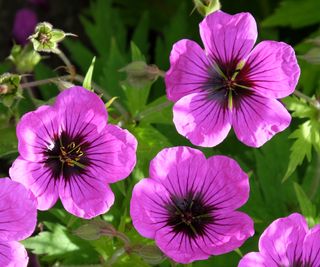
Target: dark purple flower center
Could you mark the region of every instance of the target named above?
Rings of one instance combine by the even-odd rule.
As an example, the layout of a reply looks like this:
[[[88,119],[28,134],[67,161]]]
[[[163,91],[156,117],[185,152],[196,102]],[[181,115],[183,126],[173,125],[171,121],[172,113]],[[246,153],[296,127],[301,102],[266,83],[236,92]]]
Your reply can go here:
[[[171,227],[175,233],[182,233],[186,235],[190,238],[194,238],[198,236],[202,236],[206,234],[206,229],[208,225],[213,223],[213,219],[212,212],[214,209],[214,207],[210,205],[206,205],[202,194],[198,193],[188,192],[184,197],[178,196],[171,196],[171,202],[166,205],[166,208],[168,212],[168,216],[167,225]]]
[[[253,93],[252,89],[253,83],[248,77],[248,73],[250,66],[241,62],[234,61],[226,64],[220,63],[218,64],[214,63],[212,67],[208,69],[210,77],[205,86],[205,90],[209,92],[208,96],[210,100],[211,99],[219,100],[224,106],[231,108],[238,104],[239,100],[244,96],[249,95]]]
[[[60,136],[56,136],[51,144],[49,144],[47,148],[44,152],[46,158],[44,162],[46,166],[51,169],[53,178],[57,179],[61,177],[68,180],[74,174],[80,174],[84,172],[86,167],[90,162],[85,152],[89,145],[87,142],[83,142],[83,138],[80,136],[73,137],[69,136],[66,132],[61,132]]]

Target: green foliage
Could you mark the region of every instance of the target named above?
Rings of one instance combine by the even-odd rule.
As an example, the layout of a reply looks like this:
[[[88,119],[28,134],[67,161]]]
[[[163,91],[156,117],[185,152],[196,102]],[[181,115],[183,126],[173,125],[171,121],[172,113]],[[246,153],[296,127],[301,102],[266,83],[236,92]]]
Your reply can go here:
[[[317,216],[316,212],[316,208],[306,194],[303,189],[299,184],[295,183],[294,184],[294,188],[299,204],[300,209],[303,215],[306,219],[308,223],[309,227],[313,227],[317,222],[316,217]]]
[[[275,13],[263,21],[262,25],[267,27],[274,26],[290,26],[294,28],[300,28],[309,25],[315,24],[320,22],[320,19],[318,11],[320,8],[320,2],[317,0],[306,0],[302,1],[298,0],[283,0],[277,9],[276,9]]]
[[[35,254],[39,255],[43,255],[42,260],[49,262],[54,262],[57,260],[61,260],[63,264],[79,264],[85,262],[89,264],[92,263],[97,263],[98,255],[92,246],[87,242],[85,242],[80,239],[76,238],[70,233],[66,227],[58,223],[43,222],[47,229],[46,231],[41,232],[36,236],[23,241],[23,244]]]
[[[1,135],[0,142],[0,158],[12,153],[15,154],[17,153],[17,141],[15,127],[11,126],[8,126],[7,124],[4,120],[0,119],[0,137]]]
[[[305,118],[309,119],[299,126],[290,136],[290,138],[295,140],[290,150],[291,150],[289,165],[286,173],[283,180],[285,180],[294,172],[297,166],[301,165],[306,156],[309,162],[310,162],[312,155],[312,147],[315,148],[318,153],[320,153],[320,127],[319,116],[320,112],[319,108],[295,97],[290,97],[292,98],[287,98],[285,102],[288,109],[293,111],[292,116],[299,118]]]
[[[92,90],[92,84],[91,86],[93,73],[94,69],[94,66],[96,58],[94,56],[91,63],[91,64],[85,76],[83,83],[83,87],[89,90]]]
[[[40,62],[41,58],[40,54],[32,49],[31,46],[28,45],[24,47],[22,47],[19,45],[14,45],[8,58],[15,66],[17,70],[18,73],[29,73],[33,71],[36,65]]]

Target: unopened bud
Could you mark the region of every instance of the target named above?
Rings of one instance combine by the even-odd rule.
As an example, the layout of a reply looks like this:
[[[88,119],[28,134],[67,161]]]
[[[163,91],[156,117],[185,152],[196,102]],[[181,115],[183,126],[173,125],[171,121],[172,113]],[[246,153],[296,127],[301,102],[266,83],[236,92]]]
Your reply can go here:
[[[205,17],[205,16],[209,15],[209,14],[221,9],[221,5],[219,0],[193,0],[194,2],[195,7],[200,14]]]
[[[150,84],[156,80],[159,76],[159,72],[160,72],[159,68],[155,65],[147,65],[146,62],[142,61],[133,61],[118,71],[127,73],[127,79],[124,81],[131,86],[138,89],[142,88],[149,84]]]
[[[100,238],[102,236],[107,236],[111,237],[115,236],[117,231],[116,230],[111,224],[101,220],[93,220],[95,221],[90,221],[90,222],[81,226],[73,232],[76,235],[83,239],[88,240],[96,240]]]
[[[8,93],[9,91],[9,89],[7,85],[0,85],[0,95],[4,95]]]
[[[52,25],[50,23],[46,22],[41,22],[43,23],[40,23],[36,26],[34,34],[30,36],[29,37],[28,39],[32,42],[34,50],[39,52],[58,53],[61,51],[58,48],[58,43],[62,41],[66,36],[74,36],[76,35],[70,33],[66,33],[63,31],[58,29],[54,29]]]
[[[10,107],[13,103],[15,99],[20,98],[22,97],[21,93],[20,82],[21,78],[19,75],[15,74],[7,73],[5,73],[0,76],[0,99],[3,104],[8,107]]]
[[[153,245],[141,245],[133,247],[132,252],[134,252],[138,254],[145,262],[152,265],[156,265],[161,263],[166,257],[165,256],[160,250],[157,246]]]
[[[12,49],[11,48],[11,53],[8,59],[16,66],[17,72],[22,74],[25,73],[29,73],[33,71],[36,65],[40,62],[41,58],[40,54],[33,50],[30,46],[26,46],[22,48],[20,45],[14,45]]]

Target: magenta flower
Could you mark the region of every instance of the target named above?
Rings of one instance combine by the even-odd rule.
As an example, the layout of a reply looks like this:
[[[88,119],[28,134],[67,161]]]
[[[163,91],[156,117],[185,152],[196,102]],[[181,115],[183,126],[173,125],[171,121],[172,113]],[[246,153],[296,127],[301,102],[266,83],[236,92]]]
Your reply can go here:
[[[207,16],[200,24],[200,33],[205,49],[204,51],[196,42],[189,40],[182,40],[174,44],[170,57],[171,66],[165,77],[168,98],[175,103],[173,110],[173,120],[178,132],[196,145],[208,147],[217,145],[225,139],[232,126],[238,139],[248,146],[260,147],[275,134],[287,128],[291,120],[291,116],[284,107],[277,99],[290,95],[294,90],[300,74],[300,70],[292,47],[282,42],[268,41],[261,42],[253,49],[254,44],[257,38],[257,27],[254,18],[248,13],[243,13],[231,15],[218,11]]]
[[[27,253],[23,245],[18,242],[30,236],[34,231],[36,224],[37,215],[36,202],[34,196],[22,185],[7,178],[0,178],[0,266],[26,267],[28,263],[28,258]]]
[[[136,154],[137,141],[128,131],[107,123],[107,112],[103,102],[97,95],[81,87],[75,86],[60,93],[53,106],[43,106],[32,112],[25,114],[17,126],[18,148],[20,155],[13,164],[10,170],[10,174],[13,180],[19,181],[32,191],[38,200],[38,209],[46,210],[52,207],[59,197],[67,211],[77,216],[88,219],[107,212],[114,202],[114,196],[108,184],[125,178],[130,174],[136,162]]]
[[[318,225],[309,230],[305,219],[302,215],[295,213],[287,217],[278,219],[271,223],[263,233],[260,238],[259,243],[259,252],[252,252],[245,255],[241,260],[238,267],[320,267],[320,225]]]
[[[229,252],[241,246],[245,240],[254,234],[253,223],[250,217],[243,213],[235,210],[240,207],[248,200],[249,190],[248,177],[234,160],[224,156],[214,156],[206,159],[201,151],[186,147],[175,147],[162,150],[150,163],[150,178],[141,180],[134,188],[131,201],[130,212],[134,226],[142,236],[154,239],[159,248],[169,257],[180,263],[189,263],[196,260],[206,259],[211,255],[217,255]]]
[[[24,45],[28,42],[27,38],[33,33],[38,20],[36,13],[32,10],[28,8],[24,8],[17,11],[14,19],[14,23],[12,33],[14,38],[17,43]]]

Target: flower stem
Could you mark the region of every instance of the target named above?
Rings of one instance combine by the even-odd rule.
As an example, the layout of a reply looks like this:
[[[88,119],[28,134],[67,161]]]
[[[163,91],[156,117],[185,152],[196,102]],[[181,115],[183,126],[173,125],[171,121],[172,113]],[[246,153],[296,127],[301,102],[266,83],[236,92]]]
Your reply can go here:
[[[73,76],[76,74],[75,68],[67,57],[63,52],[64,51],[59,50],[59,53],[57,54],[64,63],[66,66],[68,73]]]
[[[58,77],[54,77],[42,80],[31,82],[22,83],[21,86],[22,89],[40,86],[46,84],[58,82],[60,80],[74,80],[81,83],[84,81],[84,77],[80,75],[66,75]],[[118,102],[113,102],[114,107],[115,107],[122,116],[123,117],[125,121],[129,121],[129,114],[125,108]],[[94,90],[98,93],[103,95],[103,98],[108,101],[113,98],[109,94],[104,91],[100,86],[95,83],[92,82],[92,86]]]
[[[64,75],[66,76],[56,77],[50,78],[36,81],[32,82],[25,82],[20,85],[22,89],[31,88],[31,87],[35,87],[48,84],[50,83],[54,83],[60,80],[65,79],[71,79],[71,75]]]
[[[158,71],[158,75],[163,78],[165,77],[166,72],[162,70],[159,69]]]
[[[314,106],[318,109],[320,109],[320,105],[319,101],[316,100],[311,98],[303,93],[297,90],[295,90],[294,92],[294,96],[295,94],[296,96],[305,100],[310,104]]]

